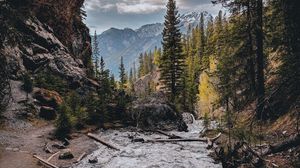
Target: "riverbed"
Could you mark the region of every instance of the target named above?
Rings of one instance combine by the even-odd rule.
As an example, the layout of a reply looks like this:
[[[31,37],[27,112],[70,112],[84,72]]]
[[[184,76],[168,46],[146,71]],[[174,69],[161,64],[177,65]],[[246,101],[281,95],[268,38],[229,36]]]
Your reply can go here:
[[[155,139],[166,139],[167,137],[158,133],[139,131],[133,128],[123,128],[118,130],[113,129],[98,132],[97,135],[108,142],[118,147],[121,151],[110,149],[99,143],[97,143],[98,147],[94,152],[86,157],[79,163],[72,166],[75,168],[216,168],[223,167],[219,164],[215,164],[213,159],[208,156],[210,151],[206,149],[207,144],[202,142],[194,142],[154,143],[132,142],[132,139],[138,139],[142,138],[146,140]],[[197,120],[192,124],[188,124],[189,128],[189,132],[180,132],[174,131],[168,132],[186,138],[199,138],[199,132],[204,128],[201,120]],[[93,159],[96,158],[98,162],[93,164],[89,163],[89,159]]]

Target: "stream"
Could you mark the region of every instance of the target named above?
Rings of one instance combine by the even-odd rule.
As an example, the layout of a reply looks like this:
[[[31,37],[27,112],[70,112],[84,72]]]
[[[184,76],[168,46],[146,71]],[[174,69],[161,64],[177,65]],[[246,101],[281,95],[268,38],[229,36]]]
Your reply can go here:
[[[169,138],[158,133],[140,132],[132,131],[135,129],[126,128],[116,130],[98,131],[98,136],[122,150],[118,151],[110,149],[98,142],[98,149],[86,157],[79,163],[73,166],[75,168],[216,168],[223,167],[219,164],[214,164],[213,159],[208,156],[209,151],[206,148],[208,144],[201,142],[196,142],[152,143],[132,142],[132,137],[137,138],[150,139]],[[199,131],[203,129],[202,121],[197,120],[192,124],[188,124],[189,130],[188,132],[180,132],[174,131],[168,132],[173,134],[188,138],[199,138]],[[92,159],[96,157],[98,162],[93,164],[89,163],[89,159]]]

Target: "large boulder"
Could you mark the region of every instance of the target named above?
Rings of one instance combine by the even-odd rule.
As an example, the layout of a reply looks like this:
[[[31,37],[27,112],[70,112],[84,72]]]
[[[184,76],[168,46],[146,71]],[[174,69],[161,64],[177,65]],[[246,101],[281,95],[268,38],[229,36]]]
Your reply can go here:
[[[52,120],[56,119],[57,115],[55,109],[50,107],[42,106],[40,110],[39,116],[44,119],[48,120]]]
[[[42,105],[47,106],[53,107],[55,108],[62,104],[63,100],[60,95],[56,91],[52,91],[44,89],[41,89],[37,90],[34,94],[34,98],[38,100]]]
[[[144,129],[153,130],[157,129],[166,130],[172,130],[176,129],[180,131],[187,131],[187,126],[183,120],[182,115],[177,111],[176,110],[174,106],[168,103],[166,98],[164,97],[162,93],[157,93],[153,95],[148,97],[147,98],[142,100],[138,100],[134,102],[132,108],[129,113],[130,113],[131,119],[135,122],[137,127]]]

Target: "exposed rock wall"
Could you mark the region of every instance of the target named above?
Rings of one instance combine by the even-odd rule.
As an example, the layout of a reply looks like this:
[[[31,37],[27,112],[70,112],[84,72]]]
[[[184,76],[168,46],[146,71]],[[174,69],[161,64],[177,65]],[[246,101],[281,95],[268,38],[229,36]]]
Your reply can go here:
[[[29,71],[34,74],[45,70],[62,77],[71,82],[80,81],[90,83],[86,76],[86,72],[91,55],[91,49],[89,31],[82,21],[82,15],[84,14],[81,10],[84,0],[13,0],[1,3],[1,11],[0,15],[1,27],[0,32],[3,45],[1,52],[6,58],[8,62],[8,69],[13,79],[19,79],[24,72]]]

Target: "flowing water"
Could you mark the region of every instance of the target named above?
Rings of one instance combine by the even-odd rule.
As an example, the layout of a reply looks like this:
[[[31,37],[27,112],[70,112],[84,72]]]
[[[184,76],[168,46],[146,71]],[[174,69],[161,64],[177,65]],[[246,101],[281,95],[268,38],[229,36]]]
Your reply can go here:
[[[214,162],[208,155],[209,152],[206,148],[208,144],[201,142],[190,142],[158,143],[152,143],[132,142],[132,137],[136,138],[153,139],[163,138],[166,139],[167,137],[158,133],[140,132],[136,132],[128,128],[117,130],[99,131],[98,136],[121,149],[120,151],[109,149],[105,146],[99,143],[98,146],[99,148],[91,154],[85,158],[79,163],[73,166],[75,168],[211,168],[209,167],[216,168],[223,167],[219,164],[214,164]],[[179,132],[175,131],[169,132],[180,136],[188,138],[199,138],[199,132],[204,128],[201,120],[197,120],[192,124],[188,124],[189,128],[189,132]],[[97,157],[98,163],[94,164],[89,163],[88,160]]]

